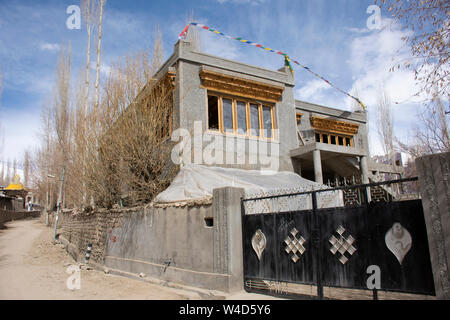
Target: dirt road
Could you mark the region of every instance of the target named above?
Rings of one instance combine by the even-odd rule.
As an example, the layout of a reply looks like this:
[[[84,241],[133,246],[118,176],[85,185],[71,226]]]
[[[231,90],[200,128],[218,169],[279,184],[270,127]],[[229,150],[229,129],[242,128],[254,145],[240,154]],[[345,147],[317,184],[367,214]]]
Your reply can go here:
[[[95,299],[174,299],[178,300],[191,299],[202,299],[197,293],[189,291],[162,286],[110,274],[95,270],[81,270],[80,279],[80,289],[73,290],[67,289],[66,282],[70,275],[66,272],[69,265],[75,265],[74,260],[69,256],[61,245],[52,244],[52,231],[37,220],[23,220],[7,223],[7,229],[0,230],[0,299],[72,299],[76,300]]]

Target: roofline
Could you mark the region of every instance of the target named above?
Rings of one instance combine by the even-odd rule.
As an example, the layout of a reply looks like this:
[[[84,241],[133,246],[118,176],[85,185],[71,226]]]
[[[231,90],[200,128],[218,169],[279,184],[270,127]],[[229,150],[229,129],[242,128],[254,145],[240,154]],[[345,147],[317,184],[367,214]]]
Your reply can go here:
[[[354,112],[346,110],[335,108],[330,107],[318,104],[296,99],[295,104],[296,109],[305,110],[319,114],[355,121],[363,123],[367,123],[367,111],[354,111]]]

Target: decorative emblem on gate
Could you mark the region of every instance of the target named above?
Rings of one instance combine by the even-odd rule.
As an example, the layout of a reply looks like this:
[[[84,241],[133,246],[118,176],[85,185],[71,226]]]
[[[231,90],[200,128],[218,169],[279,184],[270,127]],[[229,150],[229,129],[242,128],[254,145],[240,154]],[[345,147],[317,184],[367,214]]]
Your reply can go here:
[[[351,235],[346,238],[343,235],[345,231],[345,227],[339,226],[336,231],[340,238],[336,238],[333,234],[330,238],[329,241],[331,244],[330,252],[335,256],[338,251],[341,255],[339,261],[344,265],[350,259],[345,256],[345,253],[347,253],[351,256],[356,252],[356,248],[352,245],[356,241]]]
[[[395,256],[401,265],[404,258],[411,248],[412,244],[412,238],[408,230],[403,227],[400,223],[396,222],[388,231],[385,236],[385,242],[387,247]]]
[[[291,260],[295,263],[301,258],[296,254],[299,252],[301,256],[306,251],[305,247],[303,245],[306,241],[301,235],[298,239],[296,236],[298,234],[298,230],[294,227],[290,232],[293,238],[292,238],[288,235],[284,241],[286,245],[286,246],[285,250],[288,255],[292,252]]]
[[[252,238],[252,246],[254,250],[257,255],[259,260],[261,260],[261,256],[266,246],[266,238],[263,232],[259,229],[255,232],[255,233]]]

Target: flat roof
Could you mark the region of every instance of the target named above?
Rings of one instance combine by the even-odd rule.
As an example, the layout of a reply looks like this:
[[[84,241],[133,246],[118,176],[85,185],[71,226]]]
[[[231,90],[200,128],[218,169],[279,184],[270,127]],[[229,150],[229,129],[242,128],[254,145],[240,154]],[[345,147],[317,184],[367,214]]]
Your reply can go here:
[[[354,111],[354,112],[346,110],[334,108],[313,103],[300,100],[295,100],[295,105],[296,109],[304,110],[316,113],[335,117],[344,119],[358,121],[356,122],[366,123],[367,121],[366,111]]]

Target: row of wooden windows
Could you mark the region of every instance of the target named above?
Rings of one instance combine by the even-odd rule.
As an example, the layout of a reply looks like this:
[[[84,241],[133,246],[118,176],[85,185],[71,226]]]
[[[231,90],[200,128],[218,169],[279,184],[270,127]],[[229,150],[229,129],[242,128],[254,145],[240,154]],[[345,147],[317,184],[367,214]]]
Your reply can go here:
[[[222,96],[208,94],[208,129],[218,131],[225,133],[229,133],[248,136],[265,138],[270,139],[274,137],[275,122],[274,119],[274,107],[269,105],[251,102],[243,99],[238,99]]]
[[[324,132],[316,132],[316,142],[319,142],[329,144],[344,146],[352,147],[353,145],[353,138],[351,137],[332,134]]]

